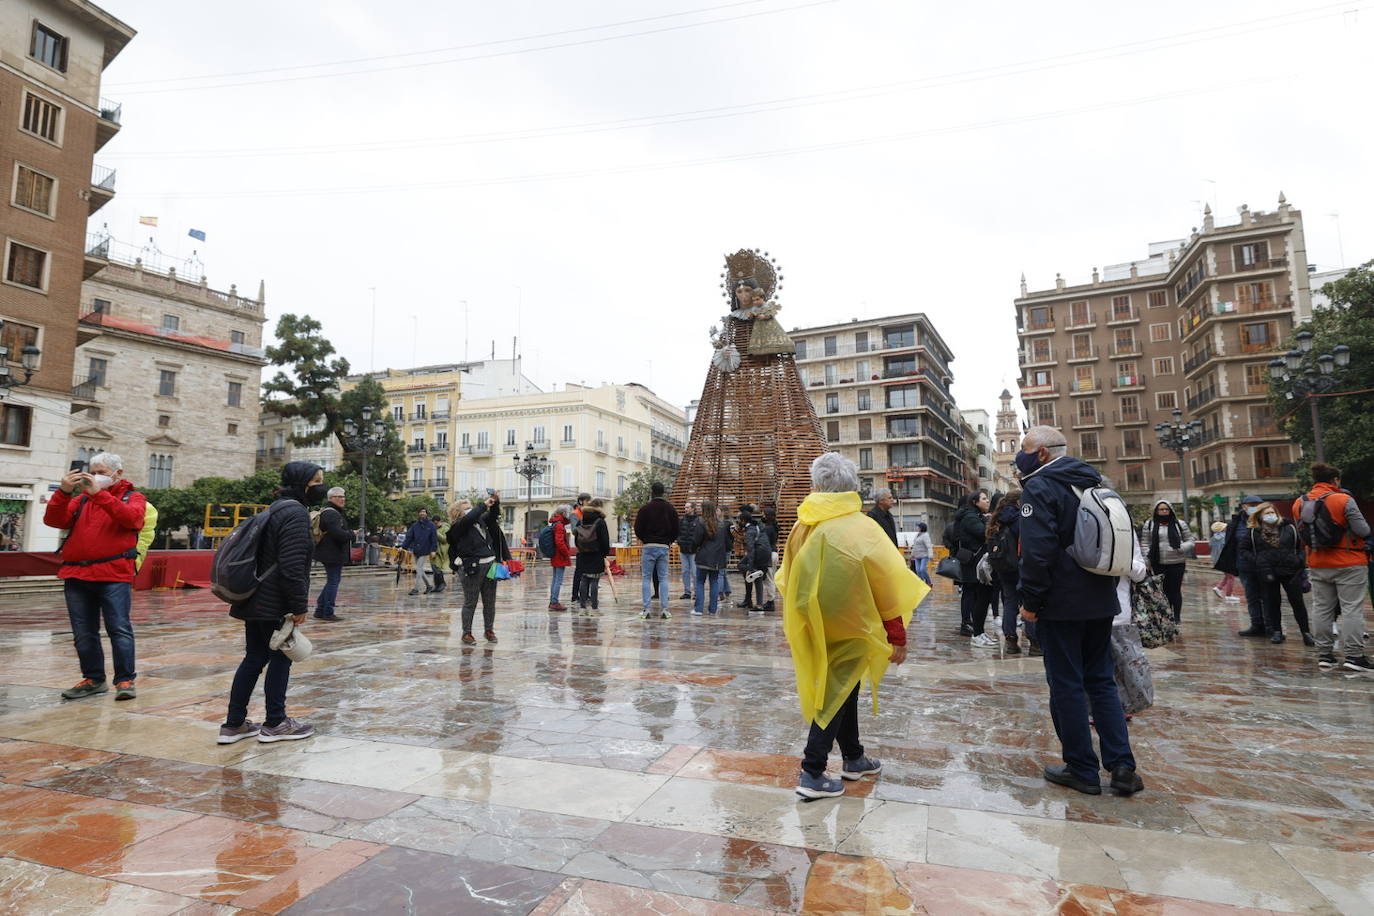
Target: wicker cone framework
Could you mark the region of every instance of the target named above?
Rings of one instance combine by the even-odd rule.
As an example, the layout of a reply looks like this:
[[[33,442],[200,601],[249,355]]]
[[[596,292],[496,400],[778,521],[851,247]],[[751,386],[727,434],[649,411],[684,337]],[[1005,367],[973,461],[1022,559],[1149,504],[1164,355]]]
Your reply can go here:
[[[727,258],[727,292],[737,283],[751,281],[770,300],[765,308],[741,308],[730,292],[732,311],[724,320],[723,333],[715,339],[716,352],[706,378],[687,449],[672,492],[680,511],[689,502],[713,501],[730,513],[743,503],[776,507],[781,542],[796,521],[798,505],[811,490],[809,468],[812,461],[827,450],[820,422],[796,370],[794,346],[774,317],[779,306],[770,299],[778,283],[774,265],[756,251],[741,251]]]

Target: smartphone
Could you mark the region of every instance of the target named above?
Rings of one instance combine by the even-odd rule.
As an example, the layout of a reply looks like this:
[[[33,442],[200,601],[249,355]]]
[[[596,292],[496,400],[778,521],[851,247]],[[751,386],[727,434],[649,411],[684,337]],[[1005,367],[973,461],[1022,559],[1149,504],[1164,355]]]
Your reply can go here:
[[[486,492],[487,492],[488,496],[496,496],[496,490],[492,488],[487,488]]]
[[[69,468],[69,472],[84,471],[86,467],[85,462],[79,459],[71,462]]]

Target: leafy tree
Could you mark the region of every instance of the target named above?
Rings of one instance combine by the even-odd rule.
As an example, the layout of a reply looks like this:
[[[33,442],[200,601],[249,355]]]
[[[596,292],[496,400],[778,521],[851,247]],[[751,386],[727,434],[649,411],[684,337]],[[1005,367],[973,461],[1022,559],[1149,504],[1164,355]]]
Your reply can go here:
[[[317,445],[338,434],[341,426],[339,388],[350,369],[346,358],[333,358],[336,349],[323,335],[321,323],[307,315],[298,316],[287,313],[279,319],[275,331],[278,343],[265,349],[267,358],[272,365],[289,367],[289,371],[279,371],[263,385],[262,407],[266,411],[285,418],[299,417],[312,424],[323,421],[323,428],[316,432],[292,437],[292,443],[298,446]]]
[[[615,513],[620,519],[633,520],[638,509],[651,500],[651,484],[660,481],[665,487],[665,495],[671,491],[672,481],[662,481],[655,469],[642,469],[632,473],[627,480],[624,492],[616,497],[613,505]]]
[[[369,483],[378,482],[384,486],[384,493],[396,492],[403,487],[406,474],[405,447],[390,409],[385,390],[375,379],[366,376],[359,384],[339,397],[339,420],[336,433],[344,451],[345,466],[353,473],[361,475],[361,452],[348,450],[343,428],[346,419],[352,419],[360,431],[371,433],[371,424],[364,423],[362,411],[365,406],[372,407],[374,420],[381,417],[386,427],[385,442],[377,453],[369,456],[368,467]]]
[[[1374,386],[1374,261],[1370,261],[1323,287],[1322,292],[1330,298],[1331,306],[1314,311],[1312,319],[1294,331],[1306,329],[1314,334],[1313,351],[1327,354],[1339,342],[1351,347],[1350,366],[1342,372],[1337,390],[1363,393],[1318,399],[1327,462],[1342,469],[1342,485],[1364,499],[1374,495],[1374,412],[1368,408],[1374,396],[1368,393]],[[1291,396],[1290,385],[1271,380],[1269,399],[1285,433],[1310,456],[1315,453],[1310,407],[1300,396]],[[1299,465],[1300,482],[1304,491],[1311,483],[1308,462]]]

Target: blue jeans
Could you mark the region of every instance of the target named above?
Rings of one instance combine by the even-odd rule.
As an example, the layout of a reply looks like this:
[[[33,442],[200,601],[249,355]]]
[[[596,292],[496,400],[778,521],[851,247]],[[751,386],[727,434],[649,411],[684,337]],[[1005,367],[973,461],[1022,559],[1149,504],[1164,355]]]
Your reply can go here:
[[[555,604],[559,603],[559,596],[567,567],[560,566],[552,567],[552,576],[550,590],[550,604]]]
[[[1063,749],[1063,759],[1074,776],[1092,783],[1100,783],[1099,758],[1094,751],[1089,720],[1090,711],[1099,738],[1102,764],[1110,771],[1122,765],[1134,769],[1136,764],[1130,748],[1125,718],[1114,677],[1114,663],[1111,641],[1112,617],[1102,619],[1065,621],[1040,619],[1037,623],[1037,634],[1043,653],[1053,723]]]
[[[696,578],[696,563],[694,554],[684,554],[680,555],[681,561],[683,589],[685,594],[691,596],[694,592],[694,585]]]
[[[694,595],[694,613],[701,613],[706,602],[706,595],[709,590],[709,614],[714,615],[718,612],[719,585],[721,577],[716,570],[696,566],[696,585]],[[709,579],[709,589],[706,587]]]
[[[225,725],[236,728],[245,721],[251,696],[264,667],[267,671],[264,686],[266,706],[265,725],[277,726],[286,718],[285,701],[292,661],[282,651],[270,649],[269,642],[272,635],[279,628],[280,622],[268,620],[246,620],[245,625],[245,655],[236,672],[232,682]]]
[[[665,546],[646,546],[642,549],[641,560],[642,586],[642,610],[649,611],[653,589],[653,582],[655,577],[660,584],[659,593],[660,609],[665,612],[668,608],[670,585],[668,575],[668,558],[669,548]]]
[[[342,565],[328,565],[324,567],[326,579],[325,583],[317,599],[314,615],[318,617],[330,617],[335,615],[335,603],[341,578]]]
[[[100,623],[103,617],[105,629],[110,640],[114,664],[114,683],[136,680],[135,640],[130,618],[132,585],[128,582],[108,582],[65,579],[64,593],[83,678],[98,682],[106,680],[105,661],[100,635]]]
[[[718,578],[718,583],[717,587],[720,595],[729,595],[732,593],[728,577],[728,569],[723,568],[719,571]]]
[[[916,575],[929,586],[933,586],[929,571],[929,558],[925,557],[917,557],[912,560],[912,568]]]

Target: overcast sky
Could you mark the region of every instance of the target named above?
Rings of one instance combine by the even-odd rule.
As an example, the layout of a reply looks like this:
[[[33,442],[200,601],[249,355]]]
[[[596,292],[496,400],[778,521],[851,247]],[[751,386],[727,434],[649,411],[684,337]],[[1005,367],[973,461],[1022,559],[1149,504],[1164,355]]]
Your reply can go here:
[[[1149,241],[1186,236],[1206,200],[1228,222],[1239,204],[1271,211],[1281,189],[1305,213],[1308,259],[1325,269],[1374,257],[1374,127],[1364,112],[1374,77],[1371,0],[1220,0],[1127,6],[1084,2],[946,4],[883,0],[523,0],[502,3],[429,0],[197,3],[181,0],[100,0],[140,33],[106,72],[104,95],[123,104],[123,130],[96,160],[118,168],[117,198],[97,215],[117,239],[143,242],[138,216],[158,216],[157,245],[173,257],[199,249],[212,286],[253,291],[266,280],[269,316],[308,311],[357,370],[447,361],[509,351],[515,335],[537,383],[641,381],[679,405],[699,395],[710,356],[708,330],[724,311],[717,284],[725,251],[764,247],[783,264],[782,321],[786,328],[924,310],[956,353],[954,390],[960,406],[996,410],[998,392],[1017,378],[1013,303],[1022,271],[1033,289],[1087,280],[1092,267],[1143,257]],[[185,237],[190,227],[209,234],[205,245]]]

